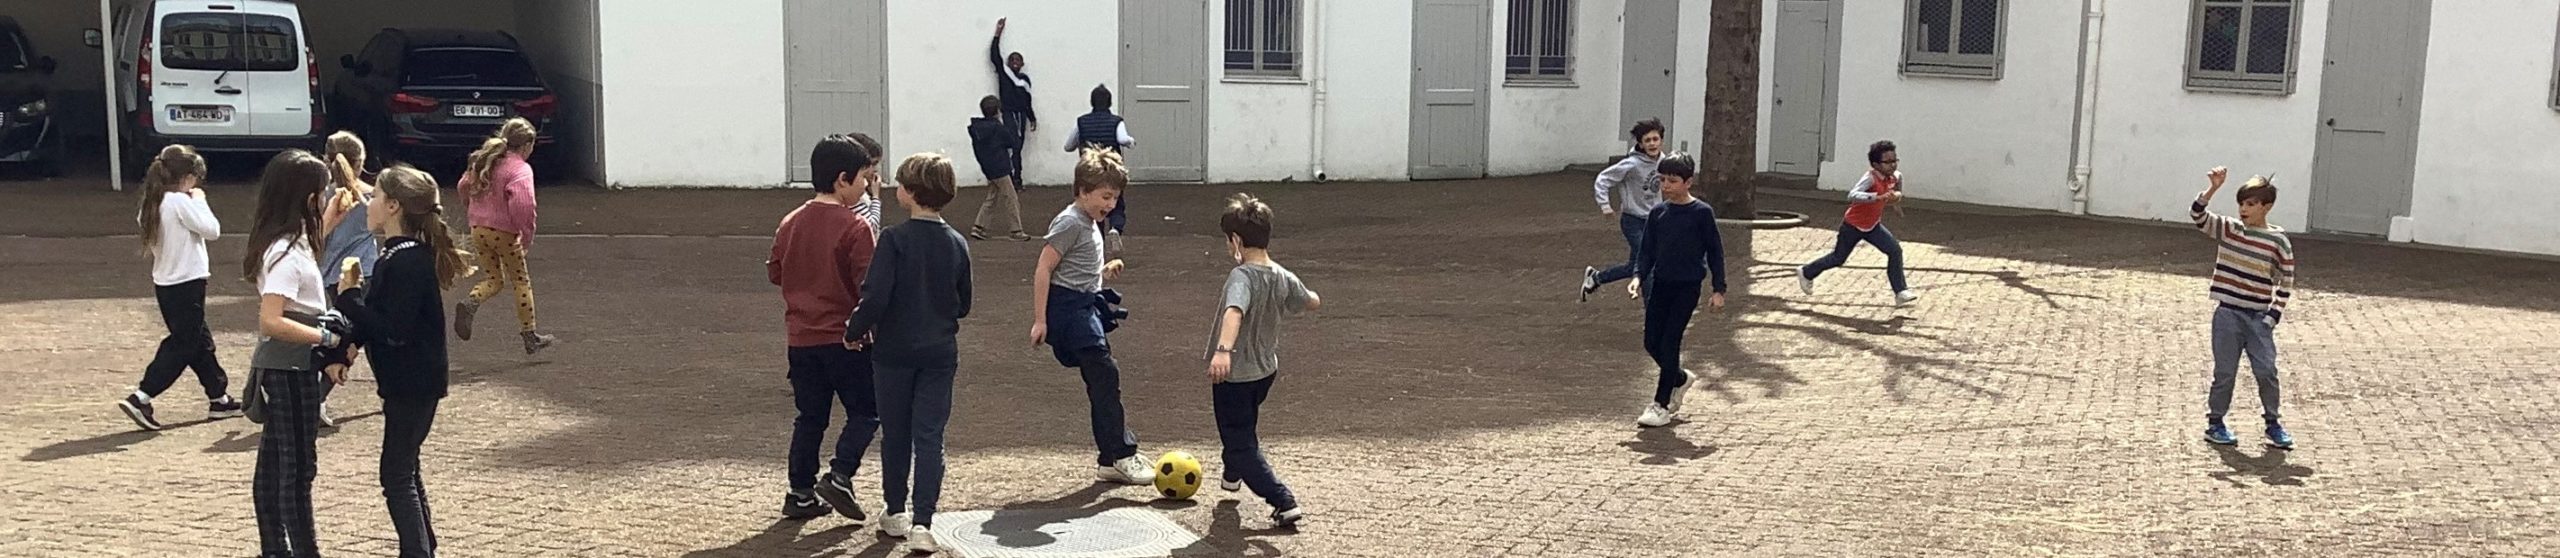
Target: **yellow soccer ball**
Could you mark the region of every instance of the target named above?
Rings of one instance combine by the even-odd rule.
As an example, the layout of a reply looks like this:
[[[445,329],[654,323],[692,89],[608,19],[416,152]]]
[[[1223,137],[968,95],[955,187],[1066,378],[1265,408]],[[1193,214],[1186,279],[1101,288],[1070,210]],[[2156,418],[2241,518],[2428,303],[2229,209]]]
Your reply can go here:
[[[1201,486],[1203,481],[1202,469],[1198,461],[1192,456],[1184,452],[1175,451],[1162,454],[1155,464],[1156,474],[1154,485],[1165,499],[1190,499]]]

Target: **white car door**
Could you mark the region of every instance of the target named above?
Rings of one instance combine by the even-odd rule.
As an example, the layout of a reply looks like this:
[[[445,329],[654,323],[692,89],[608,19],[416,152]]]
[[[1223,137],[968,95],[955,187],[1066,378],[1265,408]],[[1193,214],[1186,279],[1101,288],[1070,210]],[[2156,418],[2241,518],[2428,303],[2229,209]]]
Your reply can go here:
[[[259,136],[303,136],[313,133],[315,109],[313,94],[316,75],[295,6],[290,2],[244,2],[245,9],[241,54],[245,73],[244,78],[248,91],[249,134]]]

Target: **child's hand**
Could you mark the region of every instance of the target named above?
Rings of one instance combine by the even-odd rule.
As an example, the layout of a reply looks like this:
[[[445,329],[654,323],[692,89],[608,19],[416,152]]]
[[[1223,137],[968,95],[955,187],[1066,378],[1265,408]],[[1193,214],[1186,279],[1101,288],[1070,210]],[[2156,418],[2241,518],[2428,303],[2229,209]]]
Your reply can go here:
[[[1213,383],[1224,383],[1231,373],[1231,352],[1218,352],[1210,359],[1209,370],[1209,376]]]
[[[1618,212],[1612,208],[1604,206],[1600,208],[1600,212],[1604,217],[1608,217],[1613,219],[1617,216]]]
[[[346,257],[340,263],[340,279],[338,283],[338,293],[344,293],[361,287],[362,279],[359,267],[361,262],[359,258],[353,257]]]
[[[1007,18],[999,18],[995,32],[999,36],[1003,34],[1007,26]]]
[[[1714,293],[1709,298],[1710,307],[1712,311],[1721,312],[1726,305],[1726,296],[1722,293]]]
[[[1641,297],[1641,278],[1630,278],[1627,289],[1630,299],[1637,299]]]
[[[1103,275],[1106,280],[1116,280],[1117,276],[1125,266],[1124,260],[1114,259],[1104,264],[1103,269]]]
[[[2228,168],[2224,166],[2216,166],[2208,171],[2207,176],[2209,183],[2209,191],[2216,191],[2223,186],[2228,176]]]
[[[1042,345],[1045,341],[1045,336],[1047,328],[1045,322],[1036,322],[1031,328],[1030,332],[1031,344],[1036,347]]]
[[[347,367],[344,365],[330,365],[324,368],[324,375],[327,381],[332,385],[343,385],[345,382],[345,376]]]
[[[844,345],[847,350],[854,351],[862,351],[866,349],[874,342],[871,334],[866,334],[858,339],[844,341]]]

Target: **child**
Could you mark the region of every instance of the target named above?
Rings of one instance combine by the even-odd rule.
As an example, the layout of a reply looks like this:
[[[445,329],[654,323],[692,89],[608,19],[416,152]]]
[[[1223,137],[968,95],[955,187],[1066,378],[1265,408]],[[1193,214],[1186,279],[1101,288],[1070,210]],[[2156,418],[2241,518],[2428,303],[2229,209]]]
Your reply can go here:
[[[1078,128],[1075,134],[1069,137],[1065,147],[1065,151],[1074,152],[1090,147],[1106,148],[1116,155],[1124,149],[1134,146],[1134,139],[1130,134],[1124,120],[1112,112],[1113,95],[1105,85],[1098,85],[1092,91],[1090,100],[1093,111],[1078,118]],[[1126,225],[1125,196],[1114,197],[1114,204],[1108,214],[1109,227],[1107,233],[1111,247],[1116,252]]]
[[[1126,426],[1120,391],[1120,372],[1105,335],[1102,281],[1115,276],[1123,266],[1115,250],[1107,250],[1099,222],[1115,203],[1127,179],[1119,154],[1103,147],[1086,148],[1075,172],[1076,200],[1053,219],[1033,275],[1031,342],[1036,346],[1046,342],[1061,365],[1080,369],[1087,391],[1093,439],[1098,452],[1096,474],[1101,480],[1138,485],[1154,482],[1153,462],[1139,453],[1136,434]]]
[[[1823,273],[1844,264],[1859,242],[1869,243],[1888,257],[1887,276],[1897,305],[1908,304],[1916,300],[1918,296],[1910,290],[1905,279],[1903,252],[1894,236],[1881,223],[1885,205],[1898,203],[1903,199],[1896,147],[1891,141],[1878,141],[1871,145],[1867,157],[1872,167],[1851,189],[1848,196],[1853,204],[1846,210],[1834,249],[1827,255],[1797,269],[1798,284],[1803,294],[1812,295],[1813,281]]]
[[[2226,446],[2237,442],[2222,420],[2229,408],[2239,359],[2245,354],[2250,363],[2263,409],[2268,444],[2281,449],[2292,449],[2293,439],[2279,421],[2279,386],[2274,329],[2280,324],[2294,288],[2296,268],[2293,248],[2283,229],[2266,223],[2266,217],[2277,197],[2277,188],[2267,177],[2256,177],[2243,184],[2235,196],[2241,211],[2238,219],[2209,212],[2206,206],[2228,177],[2228,168],[2216,167],[2208,172],[2209,188],[2195,197],[2189,214],[2202,233],[2218,242],[2216,262],[2209,291],[2218,306],[2210,328],[2214,367],[2209,388],[2206,441]]]
[[[877,347],[872,356],[877,367],[874,379],[883,430],[883,487],[888,515],[881,523],[882,534],[906,538],[911,550],[930,553],[939,550],[930,529],[938,504],[944,472],[944,429],[950,416],[958,356],[957,341],[958,321],[968,315],[972,301],[970,259],[966,240],[944,221],[940,211],[955,197],[956,181],[948,158],[926,152],[905,158],[897,172],[898,198],[911,218],[882,234],[862,288],[861,301],[845,327],[843,341],[849,345]],[[914,472],[913,512],[907,513],[909,468]]]
[[[442,293],[468,272],[467,255],[456,247],[444,221],[437,181],[429,174],[407,166],[393,166],[379,175],[381,196],[364,224],[385,246],[376,261],[379,275],[347,274],[338,284],[334,313],[345,317],[349,341],[366,347],[366,356],[377,378],[377,394],[382,398],[383,438],[379,479],[398,538],[400,557],[434,557],[437,545],[420,469],[420,450],[433,424],[440,400],[447,394],[449,365],[445,339]]]
[[[1020,138],[998,119],[999,97],[989,95],[980,100],[981,116],[972,118],[968,129],[973,143],[973,149],[982,173],[989,183],[989,195],[981,205],[969,236],[977,240],[987,240],[986,231],[991,217],[1001,227],[1009,228],[1012,241],[1025,241],[1032,238],[1023,231],[1016,185],[1009,173],[1015,166],[1012,157],[1020,148]]]
[[[847,320],[862,299],[860,288],[874,257],[875,235],[871,223],[850,209],[843,198],[860,192],[866,176],[876,176],[878,163],[854,138],[836,134],[820,140],[810,153],[815,197],[788,214],[779,224],[766,266],[770,281],[781,288],[786,309],[788,372],[797,414],[792,432],[788,459],[789,489],[782,512],[786,519],[805,520],[834,511],[859,522],[865,516],[852,496],[850,480],[880,423],[874,400],[872,356],[866,351],[856,351],[843,339]],[[834,404],[844,405],[847,423],[834,448],[830,472],[818,479],[819,455]]]
[[[1269,394],[1278,369],[1279,320],[1282,315],[1315,310],[1322,300],[1293,273],[1271,260],[1269,249],[1273,216],[1270,207],[1248,195],[1240,193],[1231,199],[1219,225],[1227,237],[1231,255],[1239,263],[1228,275],[1217,320],[1213,324],[1208,373],[1213,383],[1213,413],[1224,451],[1223,489],[1234,492],[1248,485],[1273,508],[1271,519],[1280,527],[1292,527],[1304,517],[1292,493],[1277,476],[1261,452],[1257,429],[1259,408]]]
[[[1023,187],[1021,147],[1024,143],[1023,139],[1027,132],[1037,130],[1037,118],[1031,90],[1032,84],[1031,77],[1023,71],[1025,63],[1022,53],[1014,52],[1000,58],[1002,51],[1002,38],[1006,29],[1007,19],[999,18],[989,50],[989,61],[996,74],[1001,102],[1001,114],[1000,119],[1011,135],[1011,147],[1006,149],[1006,160],[1011,163],[1007,173],[1016,189]]]
[[[330,179],[329,167],[308,152],[290,149],[273,158],[261,175],[254,221],[243,263],[245,277],[260,287],[259,328],[261,339],[252,358],[254,398],[262,399],[263,426],[253,480],[253,498],[263,556],[317,556],[310,490],[316,474],[316,431],[323,380],[338,384],[342,369],[321,361],[314,353],[342,347],[347,341],[339,326],[328,326],[318,317],[327,303],[312,243],[320,238],[322,191]]]
[[[1663,140],[1663,126],[1656,118],[1638,121],[1630,133],[1639,144],[1628,155],[1600,173],[1594,183],[1595,200],[1604,216],[1615,216],[1629,248],[1628,262],[1604,270],[1586,266],[1580,289],[1580,300],[1584,302],[1601,286],[1632,277],[1635,254],[1640,235],[1646,225],[1645,216],[1661,202],[1660,187],[1656,169]]]
[[[878,163],[883,160],[883,149],[872,137],[862,133],[853,133],[846,136],[864,152],[865,160],[872,163],[861,171],[855,181],[857,198],[851,204],[853,209],[875,233],[881,230],[882,206],[880,191],[884,182],[879,174]],[[877,242],[876,233],[872,240]]]
[[[227,394],[228,376],[216,358],[216,345],[205,320],[206,288],[210,275],[206,244],[220,236],[220,224],[204,200],[205,192],[198,187],[206,168],[202,158],[188,145],[170,145],[151,161],[145,175],[138,217],[145,254],[151,258],[155,298],[168,333],[161,342],[136,391],[117,403],[119,408],[143,430],[161,430],[152,401],[175,383],[181,373],[192,368],[208,399],[208,421],[241,416],[242,405]]]
[[[1725,305],[1726,282],[1723,248],[1713,209],[1692,197],[1690,190],[1697,166],[1690,155],[1676,152],[1664,157],[1658,165],[1664,202],[1649,213],[1635,261],[1635,275],[1628,288],[1631,297],[1643,296],[1645,311],[1645,348],[1658,367],[1658,383],[1654,396],[1637,421],[1641,427],[1666,426],[1680,410],[1686,393],[1697,376],[1681,367],[1680,353],[1685,331],[1699,303],[1699,280],[1709,279],[1713,292],[1708,300],[1712,308],[1720,311]]]
[[[369,227],[368,205],[375,193],[374,187],[363,179],[363,171],[366,161],[366,149],[360,138],[351,132],[340,131],[328,136],[322,158],[332,169],[332,181],[324,196],[328,208],[323,212],[324,250],[320,260],[324,284],[343,284],[339,262],[349,258],[357,259],[360,279],[369,279],[381,250]],[[333,428],[337,425],[326,401],[334,390],[324,385],[320,425]]]
[[[527,252],[532,241],[537,216],[533,170],[528,162],[538,136],[531,123],[521,118],[510,118],[470,156],[466,174],[458,183],[462,194],[469,200],[467,212],[473,245],[479,259],[479,267],[488,274],[470,291],[467,300],[456,305],[453,318],[456,338],[467,341],[472,338],[474,316],[480,304],[495,296],[502,287],[513,286],[525,353],[532,354],[555,344],[557,337],[537,332],[534,291],[527,266]]]

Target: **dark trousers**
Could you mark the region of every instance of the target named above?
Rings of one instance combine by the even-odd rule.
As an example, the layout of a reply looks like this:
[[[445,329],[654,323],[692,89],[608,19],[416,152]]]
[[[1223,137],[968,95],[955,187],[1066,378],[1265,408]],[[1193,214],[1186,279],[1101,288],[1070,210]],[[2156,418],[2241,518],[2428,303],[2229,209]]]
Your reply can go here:
[[[1257,431],[1259,408],[1270,393],[1276,375],[1250,382],[1213,384],[1213,415],[1223,448],[1223,481],[1242,481],[1276,510],[1288,510],[1296,507],[1294,496],[1273,470],[1261,450]]]
[[[1600,271],[1595,285],[1604,285],[1627,279],[1634,275],[1634,263],[1641,238],[1649,219],[1645,217],[1621,213],[1619,218],[1622,234],[1628,247],[1628,259],[1623,263]]]
[[[882,423],[876,403],[873,365],[869,351],[852,351],[839,344],[788,348],[789,369],[788,374],[797,411],[789,448],[788,480],[791,491],[805,494],[814,487],[818,470],[819,456],[834,406],[842,405],[846,413],[845,427],[839,436],[829,463],[832,471],[850,477],[858,471],[859,462]]]
[[[265,391],[268,416],[261,435],[253,478],[253,500],[263,557],[318,557],[311,494],[312,481],[316,478],[316,441],[322,381],[320,373],[262,369],[252,371],[263,375],[261,388]]]
[[[1862,231],[1851,225],[1844,223],[1839,229],[1835,248],[1827,255],[1806,265],[1802,270],[1807,278],[1818,278],[1822,273],[1845,264],[1858,243],[1862,241],[1874,246],[1888,257],[1887,273],[1890,286],[1897,293],[1908,289],[1905,277],[1903,252],[1896,239],[1880,222],[1873,230]]]
[[[1646,281],[1642,286],[1647,294],[1644,303],[1645,314],[1644,347],[1657,366],[1660,374],[1654,401],[1667,406],[1676,390],[1683,388],[1686,380],[1681,368],[1680,354],[1685,332],[1701,298],[1701,287],[1697,280],[1670,280],[1666,281]]]
[[[1119,460],[1136,454],[1138,450],[1138,439],[1134,432],[1126,426],[1126,416],[1120,389],[1121,373],[1109,347],[1105,345],[1080,349],[1076,353],[1088,400],[1092,433],[1097,451],[1097,465],[1108,466]]]
[[[937,508],[945,471],[945,428],[950,417],[956,368],[927,368],[880,365],[874,377],[881,415],[883,492],[887,514],[894,514],[909,511],[909,475],[913,472],[912,519],[915,526],[930,526]]]
[[[199,279],[174,285],[155,287],[155,299],[168,333],[160,343],[153,359],[146,367],[139,389],[146,395],[157,397],[173,385],[183,371],[193,369],[209,400],[221,400],[227,392],[227,375],[217,360],[216,345],[205,320],[206,279]]]
[[[1126,204],[1127,194],[1124,189],[1121,196],[1115,199],[1115,207],[1105,216],[1110,232],[1125,233],[1126,217]]]
[[[384,432],[379,475],[386,506],[398,536],[399,558],[430,558],[436,555],[437,539],[432,526],[431,513],[423,483],[420,462],[421,448],[431,429],[439,402],[432,398],[393,398],[382,401]]]
[[[1019,112],[1001,112],[998,119],[1004,124],[1013,137],[1012,147],[1007,147],[1006,151],[1012,163],[1009,175],[1012,179],[1014,186],[1017,190],[1023,187],[1022,168],[1024,161],[1022,146],[1027,135],[1028,114]]]

